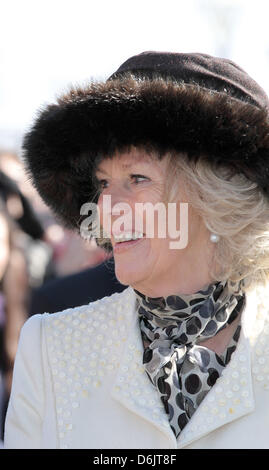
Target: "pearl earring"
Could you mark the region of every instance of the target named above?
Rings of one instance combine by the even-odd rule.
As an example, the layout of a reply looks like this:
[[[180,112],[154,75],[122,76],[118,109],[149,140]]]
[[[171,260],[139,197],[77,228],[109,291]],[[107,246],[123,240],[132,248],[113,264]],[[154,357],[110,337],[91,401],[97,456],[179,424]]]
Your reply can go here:
[[[216,243],[220,240],[220,236],[214,233],[211,233],[210,238],[211,242]]]

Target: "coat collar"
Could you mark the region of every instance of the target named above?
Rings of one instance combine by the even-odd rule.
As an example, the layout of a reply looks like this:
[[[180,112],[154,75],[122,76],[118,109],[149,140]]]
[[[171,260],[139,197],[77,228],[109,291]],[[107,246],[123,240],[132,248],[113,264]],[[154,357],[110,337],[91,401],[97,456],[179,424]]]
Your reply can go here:
[[[112,396],[124,406],[144,419],[150,422],[166,435],[170,448],[184,447],[196,440],[210,433],[216,429],[241,417],[252,412],[255,408],[251,370],[251,348],[250,343],[257,312],[257,299],[255,290],[246,295],[246,305],[242,315],[242,329],[237,348],[222,375],[207,395],[178,438],[176,439],[171,429],[162,403],[155,388],[151,383],[144,370],[143,363],[143,347],[137,313],[135,309],[135,295],[133,289],[129,287],[128,292],[131,302],[131,320],[122,355],[121,365],[115,378],[112,390]]]

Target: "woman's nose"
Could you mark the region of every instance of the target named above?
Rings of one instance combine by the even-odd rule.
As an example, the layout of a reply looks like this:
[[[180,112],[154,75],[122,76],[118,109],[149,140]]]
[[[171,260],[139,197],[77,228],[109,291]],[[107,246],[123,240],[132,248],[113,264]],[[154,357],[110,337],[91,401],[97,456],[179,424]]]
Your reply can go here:
[[[132,218],[132,200],[128,191],[124,188],[109,188],[101,197],[98,202],[98,208],[99,206],[101,224],[108,234],[111,232],[111,228],[114,222],[120,217],[126,217],[126,224],[128,220],[128,225],[130,225]]]
[[[115,185],[113,186],[111,185],[107,190],[103,192],[103,193],[99,199],[98,204],[100,210],[104,207],[108,210],[110,209],[112,215],[113,211],[113,209],[116,205],[116,208],[120,207],[121,203],[124,207],[128,203],[131,207],[132,199],[130,193],[127,188],[124,187],[119,185]]]

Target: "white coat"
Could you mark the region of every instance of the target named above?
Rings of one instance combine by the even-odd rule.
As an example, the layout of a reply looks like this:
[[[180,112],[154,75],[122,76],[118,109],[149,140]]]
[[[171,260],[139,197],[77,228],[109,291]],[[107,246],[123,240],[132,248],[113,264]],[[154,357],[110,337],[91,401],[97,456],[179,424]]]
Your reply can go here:
[[[196,449],[269,448],[269,303],[265,299],[263,289],[260,298],[255,289],[248,295],[242,318],[242,328],[238,346],[226,368],[177,439],[171,430],[162,404],[142,365],[143,348],[135,305],[135,293],[129,286],[126,290],[84,306],[53,314],[33,315],[22,328],[15,365],[12,390],[7,414],[5,430],[5,448],[165,449],[188,448]]]

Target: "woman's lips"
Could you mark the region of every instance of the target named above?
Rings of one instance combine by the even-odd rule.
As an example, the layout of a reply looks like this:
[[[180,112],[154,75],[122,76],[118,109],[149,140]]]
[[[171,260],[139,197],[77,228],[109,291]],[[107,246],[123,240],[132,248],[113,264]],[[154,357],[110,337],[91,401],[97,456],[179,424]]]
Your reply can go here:
[[[139,239],[122,242],[118,242],[114,244],[113,251],[115,253],[121,253],[130,249],[144,241],[144,238],[139,238]]]

